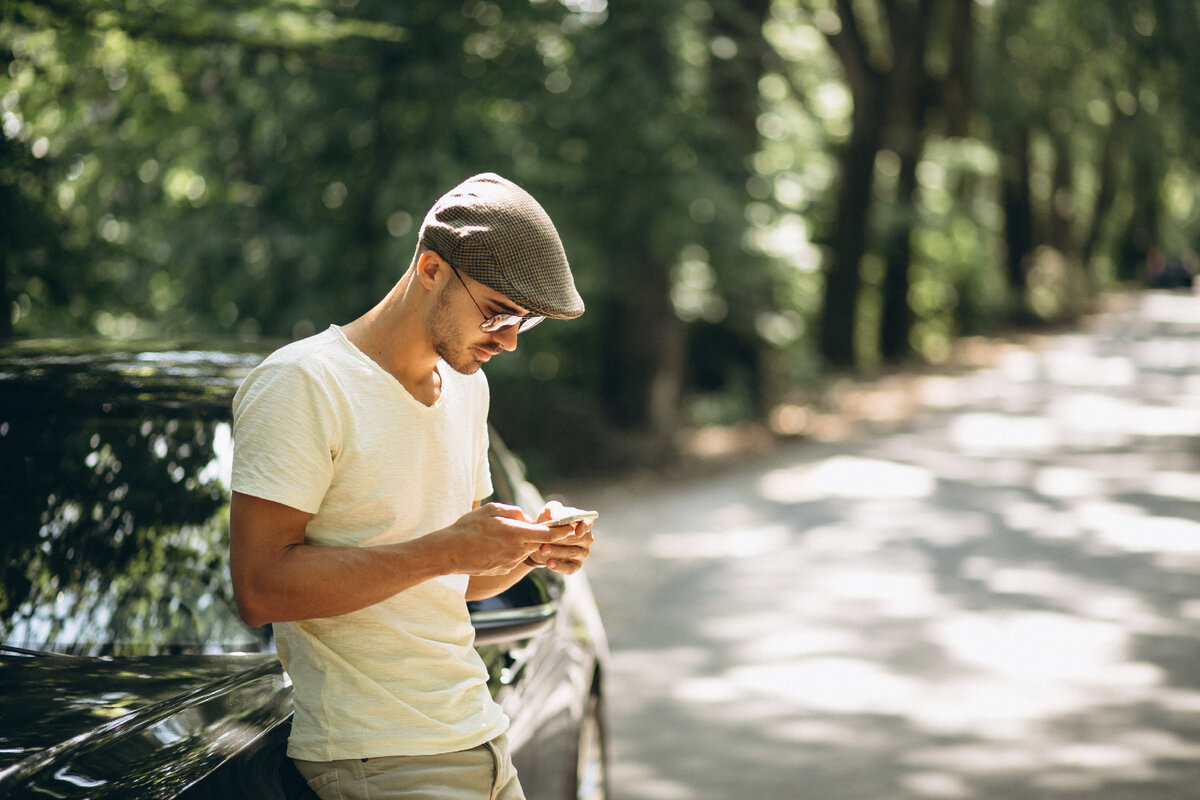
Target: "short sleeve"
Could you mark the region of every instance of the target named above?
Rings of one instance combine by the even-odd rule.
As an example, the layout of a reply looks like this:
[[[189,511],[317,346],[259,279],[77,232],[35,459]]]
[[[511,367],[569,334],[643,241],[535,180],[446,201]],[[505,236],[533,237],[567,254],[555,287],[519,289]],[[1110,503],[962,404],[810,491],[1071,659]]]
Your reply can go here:
[[[232,486],[234,491],[276,502],[313,514],[317,512],[333,478],[333,461],[340,447],[340,430],[335,405],[316,377],[296,363],[268,361],[250,373],[235,396],[233,407],[234,448]]]

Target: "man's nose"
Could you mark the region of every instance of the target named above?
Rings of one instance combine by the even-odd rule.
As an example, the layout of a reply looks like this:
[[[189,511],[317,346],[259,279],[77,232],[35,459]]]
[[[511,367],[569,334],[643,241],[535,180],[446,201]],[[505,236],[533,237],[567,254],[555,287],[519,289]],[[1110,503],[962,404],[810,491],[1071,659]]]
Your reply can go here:
[[[517,346],[518,332],[518,326],[515,325],[496,332],[492,334],[493,341],[504,350],[510,352],[515,350]]]

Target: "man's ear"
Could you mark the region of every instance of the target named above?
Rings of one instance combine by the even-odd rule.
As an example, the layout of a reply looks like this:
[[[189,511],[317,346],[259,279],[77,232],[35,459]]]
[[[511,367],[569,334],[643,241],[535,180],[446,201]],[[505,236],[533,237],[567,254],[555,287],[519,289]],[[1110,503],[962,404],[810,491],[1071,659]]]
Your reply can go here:
[[[438,281],[448,270],[448,265],[438,254],[430,250],[425,250],[419,257],[417,263],[417,276],[426,290],[432,291]]]

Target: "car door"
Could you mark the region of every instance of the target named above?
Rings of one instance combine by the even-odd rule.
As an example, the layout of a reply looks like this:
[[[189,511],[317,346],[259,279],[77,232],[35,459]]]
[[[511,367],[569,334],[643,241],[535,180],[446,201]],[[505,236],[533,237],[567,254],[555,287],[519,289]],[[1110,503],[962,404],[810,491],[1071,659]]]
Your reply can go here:
[[[511,720],[509,735],[514,760],[524,788],[530,799],[575,797],[578,726],[581,708],[587,699],[590,656],[576,639],[569,617],[569,582],[551,570],[537,569],[500,596],[471,604],[477,647],[488,668],[492,693]],[[519,506],[531,520],[545,507],[541,494],[525,478],[522,466],[493,431],[490,457],[496,501]]]

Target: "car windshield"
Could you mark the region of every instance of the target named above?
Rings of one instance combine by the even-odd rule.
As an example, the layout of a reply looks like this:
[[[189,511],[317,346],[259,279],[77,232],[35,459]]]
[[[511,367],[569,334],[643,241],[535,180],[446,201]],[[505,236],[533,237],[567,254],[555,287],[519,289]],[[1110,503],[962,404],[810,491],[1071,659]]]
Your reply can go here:
[[[132,355],[0,355],[0,506],[4,531],[0,541],[0,641],[8,648],[90,655],[139,655],[269,650],[269,629],[248,629],[235,614],[228,576],[228,492],[232,445],[228,411],[231,389],[258,357],[176,352]]]

